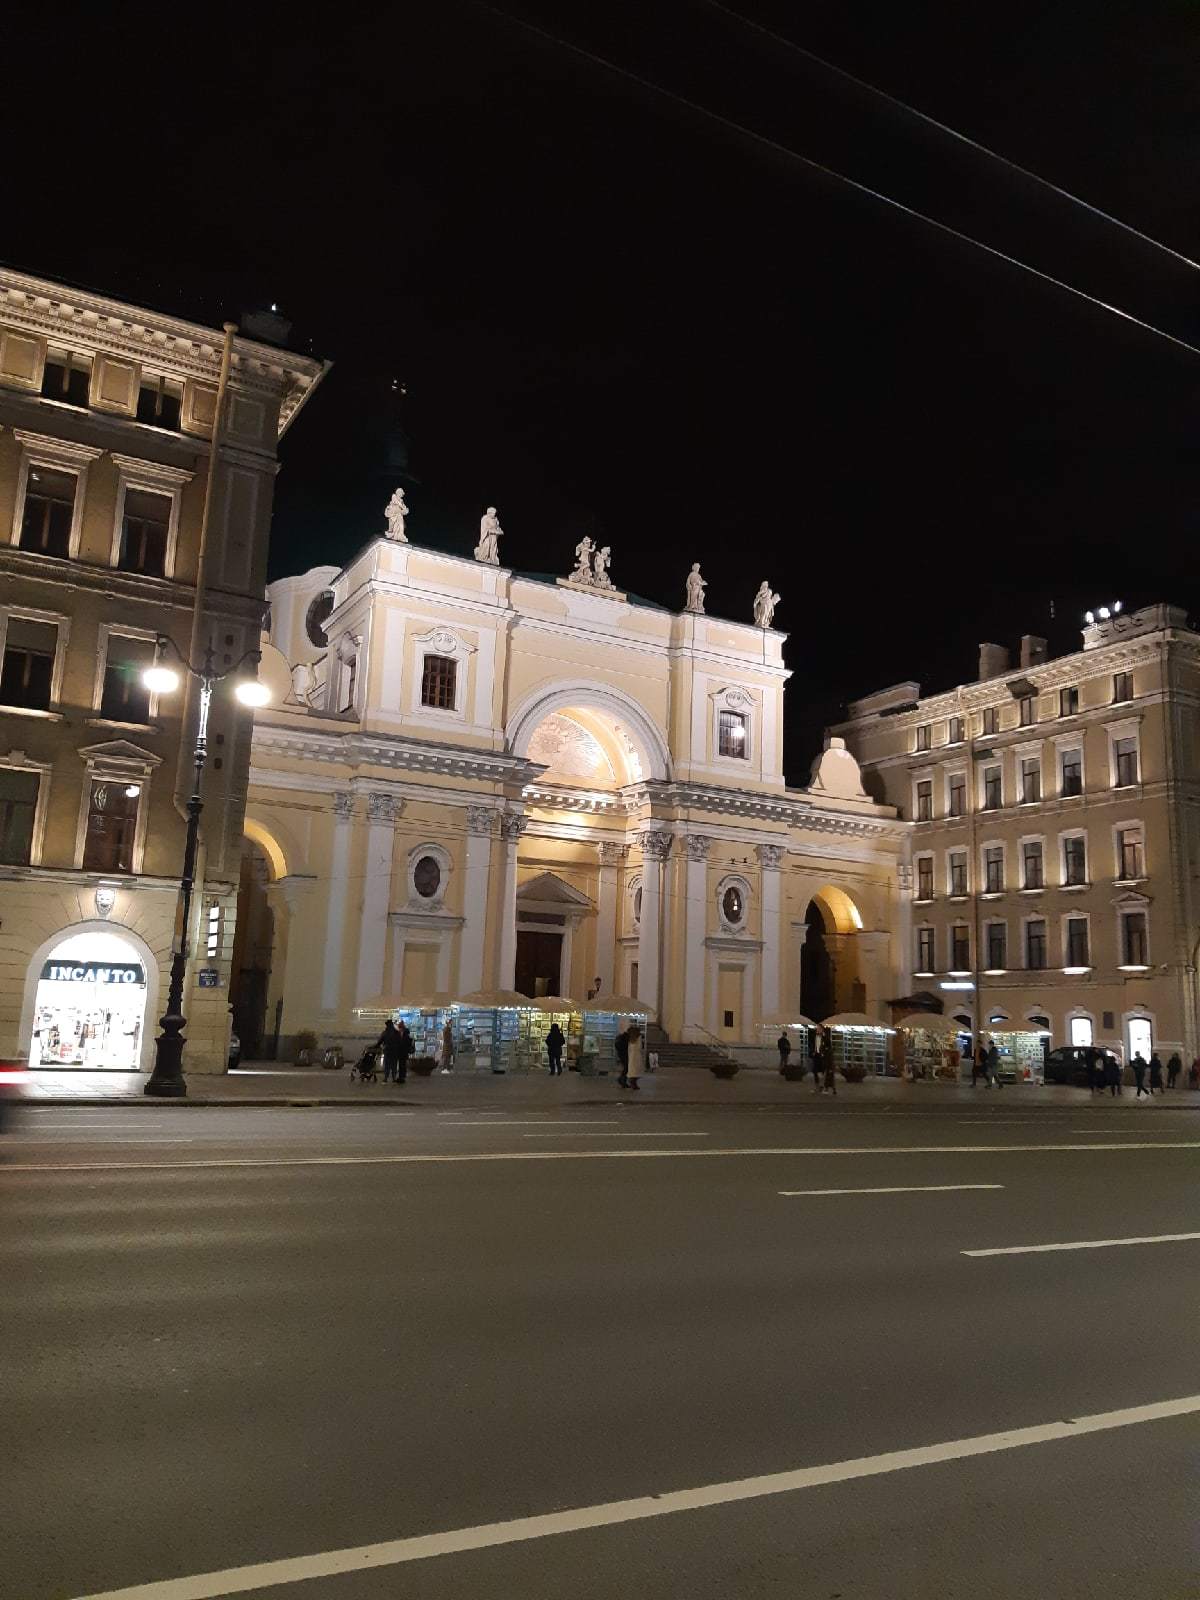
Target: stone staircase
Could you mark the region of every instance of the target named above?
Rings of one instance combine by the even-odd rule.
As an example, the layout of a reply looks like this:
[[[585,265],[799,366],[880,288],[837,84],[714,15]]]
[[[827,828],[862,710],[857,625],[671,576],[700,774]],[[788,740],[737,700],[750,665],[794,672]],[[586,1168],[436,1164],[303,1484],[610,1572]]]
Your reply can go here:
[[[714,1046],[706,1043],[671,1043],[661,1029],[648,1030],[647,1049],[657,1052],[660,1071],[677,1067],[710,1068],[719,1064],[733,1062],[733,1058]],[[655,1032],[660,1035],[659,1041],[654,1038]]]

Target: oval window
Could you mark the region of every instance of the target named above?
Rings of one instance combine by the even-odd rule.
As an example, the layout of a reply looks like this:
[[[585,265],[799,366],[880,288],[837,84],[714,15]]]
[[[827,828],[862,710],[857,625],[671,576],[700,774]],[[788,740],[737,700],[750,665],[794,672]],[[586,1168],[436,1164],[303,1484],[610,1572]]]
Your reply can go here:
[[[422,898],[432,898],[439,889],[442,875],[440,865],[436,858],[428,855],[420,858],[415,865],[413,877],[416,891]]]
[[[328,641],[323,625],[333,611],[334,597],[332,590],[325,590],[310,603],[305,616],[305,631],[310,642],[317,648],[327,647]]]
[[[740,924],[744,918],[744,900],[741,892],[736,886],[731,886],[726,889],[722,898],[722,907],[725,918],[731,924]]]
[[[643,892],[640,886],[635,891],[633,901],[633,905],[634,917],[636,921],[640,921],[642,909]]]

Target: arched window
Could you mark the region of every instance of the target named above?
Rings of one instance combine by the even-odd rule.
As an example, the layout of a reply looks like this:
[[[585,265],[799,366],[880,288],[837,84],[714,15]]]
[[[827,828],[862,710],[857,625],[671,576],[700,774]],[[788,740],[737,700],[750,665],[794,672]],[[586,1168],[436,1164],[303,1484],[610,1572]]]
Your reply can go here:
[[[328,641],[324,626],[334,607],[334,595],[332,590],[326,589],[316,596],[308,607],[305,618],[305,632],[311,644],[318,648],[326,648]]]

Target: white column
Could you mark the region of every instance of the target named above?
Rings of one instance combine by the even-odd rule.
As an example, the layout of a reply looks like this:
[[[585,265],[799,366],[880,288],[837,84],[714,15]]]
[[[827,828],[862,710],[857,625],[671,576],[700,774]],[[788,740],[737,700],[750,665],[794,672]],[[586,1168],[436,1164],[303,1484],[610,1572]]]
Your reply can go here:
[[[688,835],[684,841],[686,856],[685,894],[686,900],[684,964],[685,968],[684,999],[682,1019],[683,1038],[696,1037],[696,1030],[706,1030],[705,993],[706,939],[708,918],[707,863],[712,841],[707,835]]]
[[[486,928],[489,905],[489,891],[493,828],[495,810],[482,806],[469,806],[466,813],[467,835],[463,907],[464,923],[460,937],[460,949],[457,991],[467,995],[484,987],[484,957]]]
[[[339,1009],[350,849],[353,797],[349,791],[338,791],[333,794],[334,820],[321,1001],[323,1012],[334,1013]]]
[[[663,867],[671,846],[672,834],[647,830],[638,835],[643,854],[641,919],[639,931],[638,996],[656,1010],[660,1009],[660,980],[662,883]]]
[[[761,1016],[769,1016],[778,1012],[780,1004],[781,912],[781,869],[785,851],[783,845],[759,844],[757,848],[761,880],[761,930],[762,943],[761,966]]]
[[[387,923],[391,891],[397,802],[391,793],[373,792],[368,795],[368,824],[355,1000],[361,1002],[376,997],[383,992]]]
[[[501,832],[504,854],[500,916],[498,989],[512,990],[515,983],[517,859],[519,840],[527,825],[527,819],[522,812],[506,812],[501,815]]]
[[[627,851],[624,845],[603,841],[599,846],[598,915],[597,919],[596,970],[588,979],[599,978],[601,995],[619,992],[620,986],[615,974],[616,942],[616,921],[619,867]]]

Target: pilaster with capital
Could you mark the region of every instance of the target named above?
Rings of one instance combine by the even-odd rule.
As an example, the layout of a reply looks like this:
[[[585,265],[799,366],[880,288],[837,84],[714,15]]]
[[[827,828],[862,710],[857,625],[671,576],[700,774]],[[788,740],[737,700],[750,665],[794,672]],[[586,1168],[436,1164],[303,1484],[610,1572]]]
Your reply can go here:
[[[638,995],[657,1011],[660,1005],[661,984],[662,888],[664,865],[670,852],[672,837],[671,833],[655,830],[642,830],[638,836],[643,855],[641,916],[639,930]]]
[[[373,791],[367,795],[367,827],[358,964],[355,1000],[361,1002],[378,996],[383,991],[384,979],[388,912],[390,908],[396,819],[403,806],[391,792]]]
[[[613,993],[617,987],[615,976],[616,948],[616,916],[620,865],[628,851],[625,845],[609,841],[601,841],[598,846],[599,865],[597,902],[598,906],[596,939],[595,976],[600,979],[601,993]]]
[[[485,983],[484,964],[493,842],[497,812],[492,806],[467,806],[465,816],[466,836],[464,901],[463,905],[464,923],[460,937],[459,954],[458,989],[463,994],[483,989]]]
[[[708,863],[712,842],[709,836],[689,833],[683,841],[686,864],[684,883],[685,913],[684,987],[682,1024],[683,1038],[697,1036],[697,1030],[705,1030],[705,996],[706,940],[708,915]]]
[[[780,1008],[781,953],[783,949],[781,871],[786,852],[783,845],[762,842],[755,848],[760,867],[762,956],[761,961],[761,1013],[764,1017],[774,1015]]]
[[[337,1012],[341,998],[342,972],[347,899],[349,886],[349,869],[354,795],[349,791],[335,791],[332,796],[333,834],[330,862],[329,889],[321,984],[321,1005],[324,1013],[333,1014]]]
[[[519,840],[529,824],[523,812],[507,811],[500,814],[500,828],[503,852],[503,866],[497,988],[512,990],[515,982],[517,861]]]

